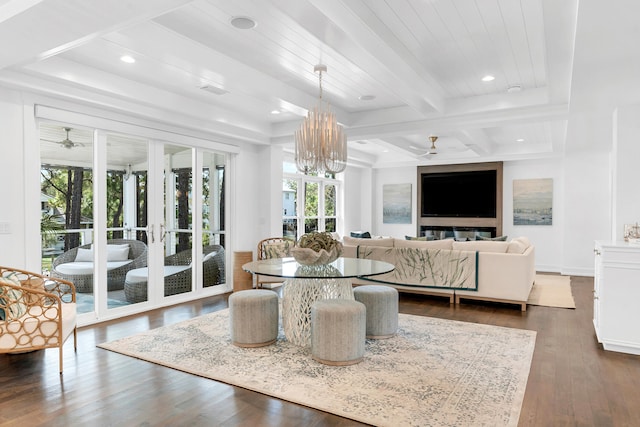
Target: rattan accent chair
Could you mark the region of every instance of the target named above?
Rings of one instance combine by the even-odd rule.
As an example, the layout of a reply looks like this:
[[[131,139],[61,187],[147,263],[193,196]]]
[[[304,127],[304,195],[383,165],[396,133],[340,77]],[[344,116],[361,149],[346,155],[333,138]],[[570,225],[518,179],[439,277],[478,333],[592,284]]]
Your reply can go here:
[[[108,291],[120,290],[124,288],[126,273],[130,270],[147,266],[147,245],[143,242],[138,240],[120,239],[107,240],[107,245],[125,244],[129,244],[130,248],[129,253],[129,258],[133,261],[121,267],[112,269],[107,271],[107,287]],[[79,248],[86,249],[90,249],[92,244],[87,244],[72,249],[64,253],[55,259],[52,264],[51,276],[64,279],[73,282],[78,293],[93,293],[93,274],[66,274],[57,270],[56,267],[62,264],[74,262]]]
[[[0,267],[0,320],[0,353],[20,353],[49,348],[59,348],[59,373],[63,373],[63,344],[72,333],[74,337],[74,351],[77,350],[76,305],[76,296],[74,284],[62,279],[47,277],[43,275],[23,270],[7,267]]]
[[[203,254],[205,259],[203,262],[203,287],[209,287],[225,283],[225,253],[224,248],[220,245],[209,245],[203,247]],[[192,283],[192,269],[188,268],[179,272],[164,277],[164,295],[168,296],[191,291]],[[130,283],[126,282],[124,288],[126,300],[131,303],[136,303],[146,301],[148,297],[147,286],[147,282],[138,282]],[[192,251],[190,249],[165,257],[164,266],[187,266],[191,264],[192,260]],[[207,258],[208,254],[213,254],[212,256]]]
[[[257,260],[278,258],[282,258],[291,256],[290,251],[296,245],[296,241],[292,239],[281,237],[270,237],[272,238],[267,238],[260,241],[257,246]],[[282,283],[282,279],[266,276],[256,275],[256,288],[263,288],[265,284]]]

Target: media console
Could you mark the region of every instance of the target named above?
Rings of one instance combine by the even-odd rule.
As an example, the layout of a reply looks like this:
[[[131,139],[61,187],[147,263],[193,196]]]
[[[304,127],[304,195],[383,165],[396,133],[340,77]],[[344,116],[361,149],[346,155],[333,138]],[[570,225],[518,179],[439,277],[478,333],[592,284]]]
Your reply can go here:
[[[432,231],[438,233],[451,233],[459,231],[491,233],[491,236],[502,236],[503,162],[487,162],[483,163],[427,166],[417,167],[417,185],[418,207],[417,236],[423,236],[427,232]]]

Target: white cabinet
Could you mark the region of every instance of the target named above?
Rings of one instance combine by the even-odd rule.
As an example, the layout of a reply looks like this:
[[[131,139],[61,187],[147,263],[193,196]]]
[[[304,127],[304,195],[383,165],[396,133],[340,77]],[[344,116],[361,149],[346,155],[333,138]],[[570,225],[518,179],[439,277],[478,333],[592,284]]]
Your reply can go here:
[[[640,355],[640,245],[631,244],[624,242],[615,242],[595,241],[594,311],[594,326],[598,340],[606,350]]]

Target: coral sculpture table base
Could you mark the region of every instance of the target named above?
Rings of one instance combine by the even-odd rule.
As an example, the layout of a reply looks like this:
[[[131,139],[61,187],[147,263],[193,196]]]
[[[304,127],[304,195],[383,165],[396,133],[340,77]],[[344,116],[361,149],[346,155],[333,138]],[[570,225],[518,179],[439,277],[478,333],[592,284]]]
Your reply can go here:
[[[309,346],[311,330],[311,307],[315,301],[323,299],[354,299],[352,280],[343,278],[297,278],[284,281],[283,296],[283,325],[285,336],[291,343],[301,346]]]

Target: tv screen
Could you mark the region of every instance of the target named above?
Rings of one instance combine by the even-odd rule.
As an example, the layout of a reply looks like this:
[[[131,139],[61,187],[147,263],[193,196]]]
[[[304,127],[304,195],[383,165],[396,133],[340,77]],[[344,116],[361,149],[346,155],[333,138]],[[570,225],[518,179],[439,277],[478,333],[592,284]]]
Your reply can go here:
[[[438,173],[424,173],[421,177],[422,195],[421,217],[456,217],[479,218],[492,218],[496,216],[496,184],[497,174],[496,170],[484,170],[482,171],[448,172]]]

